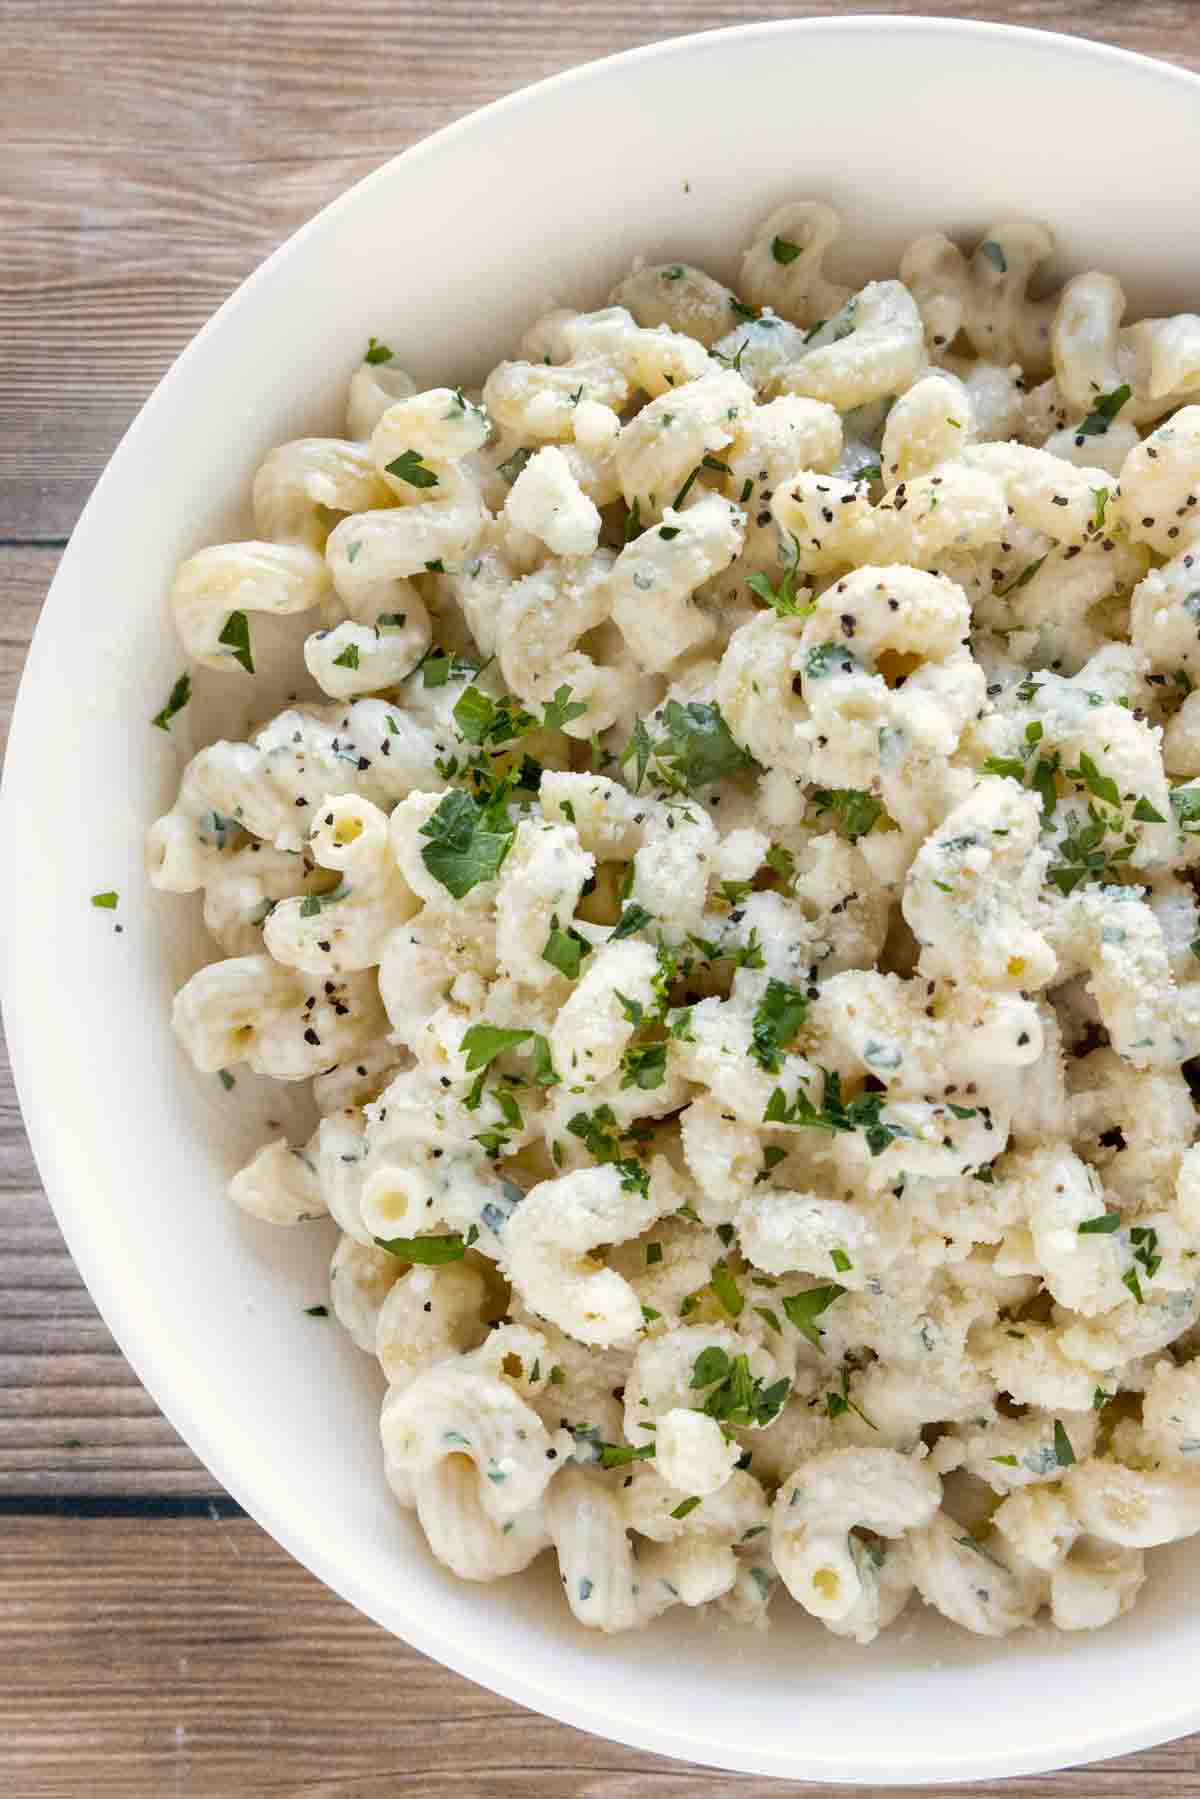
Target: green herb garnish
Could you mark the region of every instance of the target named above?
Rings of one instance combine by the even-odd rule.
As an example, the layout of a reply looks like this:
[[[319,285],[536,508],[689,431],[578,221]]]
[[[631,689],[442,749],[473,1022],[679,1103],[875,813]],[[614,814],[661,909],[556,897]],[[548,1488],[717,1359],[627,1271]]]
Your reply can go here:
[[[245,611],[238,610],[230,613],[218,637],[218,642],[231,650],[234,657],[250,675],[255,672],[251,650],[248,620]]]
[[[188,704],[191,696],[192,686],[191,678],[189,672],[185,672],[176,679],[165,706],[150,720],[153,725],[165,731],[169,731],[170,720]]]
[[[1110,392],[1097,397],[1092,410],[1082,422],[1075,427],[1075,435],[1090,436],[1105,434],[1110,424],[1130,397],[1131,389],[1128,384],[1123,384]]]
[[[396,478],[418,489],[429,489],[439,484],[438,478],[434,471],[425,465],[419,453],[413,449],[408,449],[386,465],[386,472]]]

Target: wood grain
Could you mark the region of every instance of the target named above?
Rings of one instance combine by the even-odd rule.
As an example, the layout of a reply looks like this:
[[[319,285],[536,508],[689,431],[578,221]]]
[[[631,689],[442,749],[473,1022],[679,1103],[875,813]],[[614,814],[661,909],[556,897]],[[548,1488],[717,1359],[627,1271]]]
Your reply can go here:
[[[722,1776],[621,1748],[538,1718],[449,1674],[369,1623],[304,1572],[249,1521],[75,1522],[68,1531],[52,1520],[29,1518],[5,1522],[6,1569],[0,1603],[0,1791],[36,1798],[287,1795],[294,1799],[476,1799],[716,1799],[833,1799],[865,1790]],[[1013,1799],[1174,1799],[1197,1794],[1197,1739],[1114,1763],[1020,1783],[908,1789],[918,1799],[1011,1794]]]
[[[1003,0],[999,3],[757,0],[751,8],[705,0],[442,0],[432,6],[408,0],[273,0],[0,0],[0,752],[25,649],[60,548],[117,439],[162,373],[217,304],[301,221],[388,156],[467,110],[548,73],[638,43],[758,17],[886,11],[996,18],[1077,33],[1200,68],[1196,0]],[[31,1799],[225,1799],[229,1795],[286,1794],[305,1799],[490,1796],[501,1799],[683,1799],[720,1792],[750,1799],[793,1793],[828,1799],[849,1790],[722,1777],[624,1750],[535,1717],[437,1667],[346,1607],[228,1504],[134,1379],[83,1289],[39,1187],[0,1043],[0,1791]],[[1200,1799],[1200,1737],[1101,1767],[1007,1786],[1016,1799]],[[212,1495],[213,1516],[95,1516],[100,1509]]]
[[[557,70],[643,42],[749,19],[859,12],[911,12],[1000,19],[1068,31],[1200,67],[1194,0],[1012,0],[994,6],[965,0],[918,0],[918,4],[700,0],[446,0],[433,5],[383,0],[283,0],[266,8],[256,0],[171,0],[5,0],[2,8],[5,163],[0,204],[0,538],[65,539],[92,484],[139,404],[203,321],[265,254],[334,195],[409,143],[488,100]]]

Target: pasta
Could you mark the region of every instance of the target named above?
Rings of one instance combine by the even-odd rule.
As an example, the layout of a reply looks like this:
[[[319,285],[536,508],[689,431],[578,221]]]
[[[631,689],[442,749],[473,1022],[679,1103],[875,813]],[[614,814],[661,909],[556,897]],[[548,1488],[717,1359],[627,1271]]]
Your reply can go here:
[[[188,657],[219,680],[252,681],[259,615],[292,632],[294,697],[247,740],[200,747],[147,839],[148,878],[161,891],[198,894],[219,955],[177,993],[174,1030],[199,1071],[312,1083],[315,1127],[303,1142],[275,1134],[229,1182],[233,1202],[266,1224],[336,1228],[332,1313],[384,1374],[383,1473],[440,1560],[466,1581],[501,1579],[553,1554],[573,1617],[604,1633],[643,1627],[677,1603],[759,1628],[782,1602],[865,1646],[917,1600],[974,1634],[1103,1627],[1136,1602],[1153,1548],[1200,1532],[1200,1153],[1194,1083],[1200,1040],[1200,316],[1127,322],[1120,284],[1093,270],[1032,298],[1054,239],[1037,221],[999,220],[968,255],[942,235],[919,239],[890,276],[853,291],[836,281],[841,218],[806,198],[772,211],[742,257],[737,292],[688,264],[637,265],[598,309],[539,318],[481,386],[420,389],[376,339],[350,381],[344,438],[307,438],[272,450],[253,483],[254,540],[198,550],[177,572],[169,602]]]

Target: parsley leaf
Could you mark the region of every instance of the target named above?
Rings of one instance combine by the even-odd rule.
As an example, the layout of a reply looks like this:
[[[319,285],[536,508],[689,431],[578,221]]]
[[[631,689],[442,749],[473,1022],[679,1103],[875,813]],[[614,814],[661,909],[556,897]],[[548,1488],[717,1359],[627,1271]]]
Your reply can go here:
[[[1134,1246],[1133,1253],[1134,1262],[1141,1265],[1148,1278],[1152,1279],[1161,1267],[1162,1258],[1157,1252],[1157,1230],[1152,1227],[1133,1226],[1130,1232],[1130,1237]]]
[[[189,672],[184,672],[175,681],[166,704],[151,720],[153,725],[168,732],[170,720],[190,702],[192,684]]]
[[[882,803],[865,790],[849,789],[816,789],[813,796],[818,812],[832,811],[840,827],[852,842],[869,833],[885,811]]]
[[[694,1363],[690,1386],[693,1390],[710,1388],[702,1407],[705,1414],[731,1426],[764,1427],[778,1416],[791,1390],[791,1383],[786,1378],[765,1388],[761,1377],[752,1376],[747,1356],[743,1353],[731,1359],[722,1348],[712,1346],[700,1352]]]
[[[418,489],[428,489],[440,484],[437,475],[425,465],[419,453],[413,449],[409,449],[386,465],[386,472],[395,477]]]
[[[872,1156],[880,1155],[895,1139],[911,1135],[905,1127],[885,1122],[881,1115],[886,1100],[883,1094],[876,1092],[862,1093],[846,1105],[842,1100],[840,1075],[823,1070],[822,1106],[818,1109],[800,1088],[790,1105],[781,1087],[773,1089],[764,1112],[763,1122],[799,1125],[833,1132],[847,1132],[862,1128]]]
[[[662,1085],[665,1079],[667,1050],[667,1042],[655,1042],[631,1046],[624,1053],[621,1063],[621,1088],[635,1087],[642,1090],[652,1090]]]
[[[609,941],[616,941],[633,935],[653,921],[653,915],[636,902],[625,906],[610,935]]]
[[[422,826],[419,834],[431,840],[421,851],[425,868],[458,900],[480,883],[496,877],[514,841],[516,828],[504,805],[501,791],[484,805],[458,789],[445,795],[426,824]]]
[[[830,1282],[815,1286],[795,1295],[783,1297],[781,1301],[784,1312],[788,1319],[814,1347],[820,1348],[823,1333],[815,1322],[846,1290],[841,1284]]]
[[[800,990],[772,977],[768,982],[753,1016],[750,1054],[766,1072],[778,1073],[781,1065],[779,1054],[795,1037],[804,1022],[808,1007],[808,999]]]
[[[489,744],[504,745],[523,735],[536,725],[533,715],[520,709],[512,710],[516,703],[507,695],[497,702],[471,684],[463,691],[453,709],[453,716],[460,735],[467,741],[479,747]]]
[[[815,612],[815,604],[797,602],[795,591],[799,564],[793,563],[784,573],[777,588],[773,588],[767,576],[759,571],[747,577],[747,585],[755,595],[766,602],[779,617],[807,618]]]
[[[555,915],[551,922],[551,931],[541,957],[572,981],[578,977],[583,958],[591,953],[592,945],[572,926],[563,931]]]
[[[465,1244],[460,1232],[443,1235],[432,1235],[413,1238],[396,1237],[392,1239],[374,1238],[376,1245],[394,1256],[409,1263],[435,1266],[462,1259],[465,1253]]]
[[[635,770],[634,793],[638,792],[643,782],[649,762],[654,750],[653,742],[643,721],[639,718],[635,722],[631,736],[619,758],[619,766],[624,767],[629,760],[634,760]]]
[[[1014,579],[1005,586],[995,590],[997,597],[1004,597],[1026,586],[1035,576],[1048,557],[1044,555],[1033,562],[1025,566]]]
[[[1054,1445],[1056,1458],[1059,1466],[1065,1468],[1075,1463],[1076,1457],[1066,1429],[1059,1420],[1055,1420],[1054,1427]]]
[[[470,1072],[487,1068],[496,1057],[508,1049],[516,1047],[530,1040],[534,1034],[530,1029],[508,1030],[484,1022],[471,1026],[465,1033],[459,1045],[460,1051],[466,1051],[466,1070]]]
[[[643,1164],[635,1158],[625,1158],[621,1156],[615,1116],[610,1106],[602,1105],[592,1113],[579,1112],[568,1121],[567,1130],[582,1142],[596,1162],[615,1165],[620,1174],[622,1188],[626,1191],[635,1191],[644,1195],[648,1190],[649,1175]]]
[[[255,670],[251,651],[248,621],[245,611],[237,610],[230,613],[219,635],[218,642],[230,649],[234,657],[248,673],[254,674]]]
[[[666,766],[677,783],[688,788],[709,786],[752,766],[752,758],[732,737],[717,705],[694,701],[683,704],[670,699],[663,710],[666,735],[655,747],[659,763]]]
[[[730,1316],[735,1318],[741,1315],[745,1301],[732,1274],[724,1260],[719,1260],[712,1267],[709,1285],[721,1305]]]
[[[1121,802],[1119,789],[1111,777],[1102,775],[1093,759],[1084,752],[1080,752],[1078,767],[1065,770],[1067,777],[1079,782],[1095,797],[1115,807],[1120,807]]]
[[[1130,397],[1131,389],[1128,384],[1123,384],[1110,392],[1098,397],[1092,410],[1082,422],[1075,427],[1075,435],[1086,436],[1102,435]]]
[[[1170,794],[1170,801],[1178,826],[1185,832],[1200,830],[1200,784],[1174,788]]]
[[[598,1444],[600,1465],[604,1468],[609,1468],[627,1465],[634,1462],[652,1458],[656,1452],[654,1443],[634,1447],[627,1445],[615,1445],[602,1442]]]
[[[548,730],[560,730],[569,722],[585,713],[588,709],[585,704],[571,700],[571,688],[564,683],[558,687],[544,709],[544,728]]]
[[[1115,1234],[1120,1228],[1123,1219],[1119,1212],[1107,1211],[1102,1214],[1081,1221],[1077,1227],[1077,1234]]]

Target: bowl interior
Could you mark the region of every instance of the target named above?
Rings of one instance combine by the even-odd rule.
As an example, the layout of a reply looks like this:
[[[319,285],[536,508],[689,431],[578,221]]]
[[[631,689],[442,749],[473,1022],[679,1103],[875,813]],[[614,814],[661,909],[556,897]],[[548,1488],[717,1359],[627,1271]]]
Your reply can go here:
[[[913,234],[933,227],[969,238],[999,216],[1032,212],[1057,231],[1061,272],[1100,265],[1126,283],[1133,311],[1184,308],[1200,284],[1200,251],[1184,231],[1200,144],[1200,83],[1176,71],[1077,41],[953,22],[863,18],[753,27],[677,41],[576,71],[470,118],[387,166],[302,230],[217,315],[163,382],[116,453],[64,557],[24,674],[5,775],[2,833],[9,859],[3,948],[7,1027],[33,1146],[67,1238],[113,1331],[172,1420],[239,1500],[322,1578],[388,1627],[480,1682],[574,1723],[652,1749],[746,1771],[880,1783],[1022,1773],[1136,1746],[1194,1726],[1200,1556],[1187,1545],[1154,1554],[1154,1579],[1133,1615],[1093,1638],[1030,1631],[996,1644],[953,1631],[919,1608],[867,1652],[838,1642],[784,1606],[768,1635],[712,1627],[676,1612],[645,1634],[608,1641],[579,1632],[562,1605],[550,1557],[533,1576],[476,1590],[434,1565],[410,1518],[394,1509],[379,1467],[375,1368],[337,1331],[302,1314],[323,1292],[331,1237],[323,1226],[278,1233],[236,1214],[223,1183],[296,1099],[243,1075],[230,1095],[185,1064],[167,1024],[172,989],[211,952],[190,905],[150,895],[141,876],[142,832],[174,793],[176,747],[148,724],[182,665],[163,604],[170,573],[181,556],[239,526],[252,471],[266,449],[289,436],[339,428],[344,383],[370,333],[385,338],[419,379],[457,382],[479,377],[551,303],[598,304],[633,256],[688,259],[729,278],[752,225],[784,198],[820,195],[843,210],[845,234],[830,262],[839,280],[890,272]],[[225,728],[238,732],[261,702],[250,681],[227,687]],[[110,886],[119,890],[121,935],[87,897]]]

